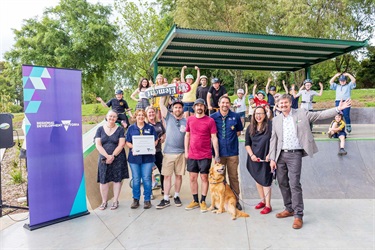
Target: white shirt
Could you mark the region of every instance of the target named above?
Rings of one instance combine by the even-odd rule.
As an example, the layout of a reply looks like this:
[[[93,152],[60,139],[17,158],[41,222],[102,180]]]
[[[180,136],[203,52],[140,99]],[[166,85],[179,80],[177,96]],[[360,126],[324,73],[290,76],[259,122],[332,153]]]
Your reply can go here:
[[[292,116],[290,112],[289,115],[285,117],[283,114],[283,142],[282,149],[292,150],[297,149],[302,149],[302,147],[299,142],[296,131],[293,117]]]
[[[246,105],[245,101],[246,101],[244,97],[241,99],[237,98],[234,102],[234,106],[236,107],[236,113],[245,112],[246,112]]]

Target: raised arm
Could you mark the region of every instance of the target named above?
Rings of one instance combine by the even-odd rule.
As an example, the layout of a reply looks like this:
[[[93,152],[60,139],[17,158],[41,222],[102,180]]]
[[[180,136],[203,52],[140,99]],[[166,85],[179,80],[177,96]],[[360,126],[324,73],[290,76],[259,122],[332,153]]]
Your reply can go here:
[[[345,73],[342,75],[349,77],[352,83],[356,83],[356,79],[350,74],[349,73]]]
[[[244,97],[245,99],[248,94],[248,84],[249,83],[245,82],[245,92]]]
[[[342,74],[340,72],[336,74],[330,79],[330,85],[333,85],[336,78]]]
[[[289,92],[289,91],[286,85],[285,80],[282,80],[282,82],[284,89],[287,95]]]
[[[256,93],[257,83],[254,83],[253,90],[253,95],[255,99]]]
[[[267,82],[265,90],[267,95],[269,92],[269,86],[272,80],[273,79],[269,77]]]
[[[200,81],[200,70],[198,66],[195,66],[195,70],[197,70],[196,82],[195,80],[194,84],[197,84],[198,85]]]
[[[323,92],[323,85],[320,81],[319,83],[320,89],[320,93],[319,91],[318,96],[322,96]]]
[[[184,70],[188,67],[186,65],[182,67],[180,76],[180,80],[181,82],[185,82],[185,78],[184,80],[185,75]]]
[[[105,102],[103,101],[101,97],[98,97],[95,99],[101,103],[103,107],[108,108],[109,108]]]
[[[165,98],[167,97],[163,96],[161,97],[160,98],[159,103],[161,114],[163,118],[166,118],[168,111],[167,107],[165,105]]]

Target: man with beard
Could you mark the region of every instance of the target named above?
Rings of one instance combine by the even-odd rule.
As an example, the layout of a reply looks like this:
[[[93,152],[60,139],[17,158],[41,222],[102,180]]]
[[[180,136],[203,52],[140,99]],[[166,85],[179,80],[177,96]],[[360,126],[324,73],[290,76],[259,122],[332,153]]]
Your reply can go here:
[[[182,176],[185,172],[186,159],[184,153],[185,150],[184,145],[184,141],[186,129],[186,120],[183,116],[183,108],[184,104],[179,100],[177,99],[172,102],[172,113],[170,113],[165,105],[165,97],[161,97],[159,105],[163,119],[164,118],[166,125],[166,140],[164,144],[164,154],[162,166],[163,166],[161,174],[164,176],[164,196],[160,203],[155,208],[160,209],[170,206],[169,195],[173,173],[175,173],[175,190],[174,201],[176,206],[179,207],[182,205],[179,195],[182,182]]]
[[[207,212],[207,206],[205,200],[208,190],[208,175],[212,160],[211,140],[214,149],[216,162],[220,162],[219,153],[218,140],[216,135],[217,131],[215,121],[211,118],[205,115],[206,105],[204,99],[197,99],[194,103],[193,107],[194,109],[194,116],[190,116],[187,121],[185,140],[185,156],[187,159],[187,171],[189,172],[190,182],[190,186],[193,197],[193,201],[184,209],[191,210],[200,207],[201,212]],[[198,178],[199,172],[201,179],[201,201],[198,200]]]
[[[237,203],[236,207],[240,210],[243,210],[239,202],[238,203],[240,191],[238,176],[239,156],[239,144],[238,137],[243,129],[242,121],[239,114],[234,112],[230,110],[231,104],[230,98],[227,96],[222,96],[219,100],[219,111],[215,113],[210,116],[215,121],[218,133],[217,133],[219,148],[220,163],[225,165],[225,171],[228,171],[228,176],[229,182],[231,189],[235,192],[237,199]]]
[[[293,229],[302,229],[303,221],[302,222],[304,206],[301,185],[300,181],[302,164],[302,157],[309,155],[311,158],[318,150],[310,128],[310,123],[316,121],[333,117],[342,110],[351,106],[351,100],[347,99],[344,103],[342,100],[336,108],[328,109],[323,111],[311,112],[302,109],[291,109],[292,101],[291,96],[285,93],[280,97],[278,105],[283,113],[273,118],[272,126],[272,133],[270,141],[270,149],[269,153],[270,165],[272,171],[277,170],[277,178],[284,203],[285,210],[276,214],[276,218],[284,218],[294,216]]]

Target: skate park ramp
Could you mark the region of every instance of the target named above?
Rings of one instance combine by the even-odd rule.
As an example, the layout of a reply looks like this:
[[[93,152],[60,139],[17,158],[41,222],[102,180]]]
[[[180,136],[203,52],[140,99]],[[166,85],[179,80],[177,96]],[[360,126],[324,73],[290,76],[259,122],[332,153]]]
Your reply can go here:
[[[328,140],[316,141],[319,151],[312,159],[308,156],[303,158],[301,178],[304,199],[375,199],[375,139],[357,139],[355,140],[348,140],[345,147],[348,153],[346,156],[338,156],[338,140]],[[240,147],[240,165],[242,196],[245,199],[258,199],[259,197],[255,186],[255,182],[246,168],[246,161],[247,153],[244,147],[244,141]],[[278,199],[282,198],[278,187],[273,184],[273,190],[272,197]]]

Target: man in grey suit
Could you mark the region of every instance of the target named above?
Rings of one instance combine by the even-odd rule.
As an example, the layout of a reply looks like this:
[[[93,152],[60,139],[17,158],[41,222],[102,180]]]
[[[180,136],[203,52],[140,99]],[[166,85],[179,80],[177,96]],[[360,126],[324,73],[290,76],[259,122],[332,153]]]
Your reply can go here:
[[[303,222],[302,218],[304,206],[303,202],[302,189],[300,181],[302,162],[302,157],[309,155],[311,158],[318,150],[310,128],[310,123],[322,119],[333,117],[342,110],[351,106],[351,100],[341,101],[339,105],[335,108],[317,112],[310,112],[303,109],[291,109],[292,101],[290,95],[284,94],[279,98],[279,107],[282,111],[282,115],[278,115],[273,119],[272,128],[272,134],[270,142],[270,164],[272,172],[277,168],[277,178],[284,203],[285,210],[275,215],[278,218],[284,218],[294,216],[293,228],[298,229],[302,228]]]

